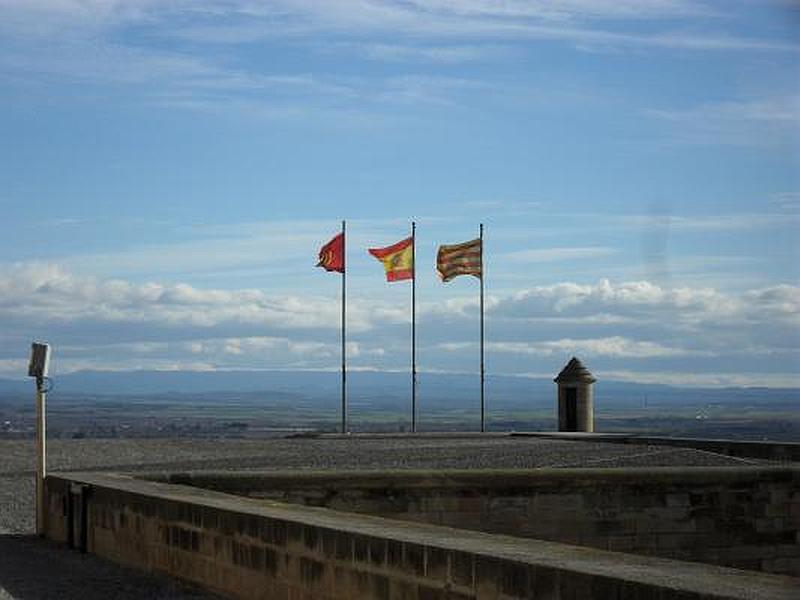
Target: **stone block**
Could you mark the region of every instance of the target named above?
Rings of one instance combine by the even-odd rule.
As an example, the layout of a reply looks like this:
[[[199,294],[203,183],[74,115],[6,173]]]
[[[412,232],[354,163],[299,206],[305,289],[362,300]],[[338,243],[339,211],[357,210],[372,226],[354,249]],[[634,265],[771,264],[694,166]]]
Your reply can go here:
[[[795,577],[800,577],[800,557],[797,556],[793,557],[780,557],[763,561],[763,568],[768,571],[774,573],[788,575]]]
[[[475,555],[469,553],[456,551],[452,551],[448,553],[449,555],[449,581],[456,585],[468,588],[473,590],[475,583]]]
[[[632,519],[625,519],[621,520],[599,520],[594,522],[590,528],[592,533],[597,536],[606,538],[620,536],[633,536],[637,531],[637,522]]]
[[[559,581],[559,596],[560,600],[581,600],[595,597],[592,594],[593,577],[591,575],[579,574],[572,574],[568,577],[562,577]]]
[[[475,582],[474,587],[477,598],[491,598],[500,597],[501,589],[503,566],[502,562],[494,558],[479,555],[475,557]]]
[[[353,536],[353,561],[360,563],[364,563],[368,562],[369,556],[369,538],[361,535]]]
[[[678,507],[682,508],[691,506],[691,501],[688,493],[685,492],[681,493],[669,493],[664,496],[664,505],[667,507]]]
[[[282,547],[286,546],[288,537],[286,523],[275,519],[264,519],[259,530],[259,538],[263,541],[277,547]]]
[[[772,517],[763,517],[755,520],[755,530],[758,532],[772,532],[781,530],[783,524],[781,519],[777,519]]]
[[[322,562],[305,557],[299,557],[299,568],[300,580],[304,586],[310,589],[315,589],[320,587],[324,580],[326,572],[326,564]]]
[[[306,549],[312,552],[316,552],[321,544],[321,535],[320,530],[316,527],[303,527],[303,543]]]
[[[447,591],[441,588],[420,584],[417,589],[417,596],[418,600],[449,600],[448,593]]]
[[[423,497],[417,505],[417,510],[424,513],[436,513],[445,511],[452,513],[457,513],[459,508],[459,502],[457,497],[441,494],[435,494],[435,495]]]
[[[584,504],[597,506],[590,500],[584,503],[584,498],[582,494],[556,493],[551,494],[537,494],[528,500],[528,510],[531,517],[537,516],[541,517],[576,512],[583,508]]]
[[[354,598],[370,598],[371,584],[370,574],[362,571],[352,571],[350,579]]]
[[[390,596],[390,579],[384,575],[376,574],[370,574],[370,585],[371,589],[369,597],[378,600],[389,600]]]
[[[352,594],[351,580],[351,572],[349,568],[334,566],[333,569],[332,586],[336,597],[346,598]]]
[[[338,560],[347,561],[349,562],[353,560],[353,538],[349,533],[337,532],[335,539],[335,558]]]
[[[387,540],[375,537],[369,539],[369,562],[376,567],[381,567],[387,563],[387,554],[388,544]]]
[[[293,544],[298,547],[303,544],[303,526],[301,523],[291,522],[286,523],[287,540],[287,544]]]
[[[389,600],[418,600],[417,585],[406,580],[394,578],[390,581],[389,594]],[[355,598],[358,596],[353,596],[351,597]]]
[[[606,538],[605,547],[608,551],[629,552],[636,548],[636,539],[634,535],[620,535]]]
[[[425,556],[424,547],[416,544],[405,543],[403,547],[403,568],[409,573],[422,578],[425,574]]]
[[[457,499],[457,503],[455,511],[460,514],[480,514],[484,503],[482,496],[471,496],[459,496]]]
[[[264,572],[271,577],[277,577],[279,568],[281,563],[281,556],[273,548],[263,548],[263,564]]]
[[[688,518],[680,520],[675,520],[664,518],[663,519],[656,516],[649,516],[640,518],[635,522],[636,534],[678,533],[695,533],[697,530],[697,526],[694,520]]]
[[[446,582],[448,575],[448,553],[441,549],[428,546],[424,548],[425,556],[425,578],[432,579],[439,581]]]
[[[530,597],[531,591],[530,570],[529,566],[518,563],[508,562],[503,563],[500,573],[500,589],[501,593],[514,598],[526,598]]]
[[[403,546],[402,542],[391,540],[387,540],[387,547],[386,560],[387,568],[396,569],[403,569]]]

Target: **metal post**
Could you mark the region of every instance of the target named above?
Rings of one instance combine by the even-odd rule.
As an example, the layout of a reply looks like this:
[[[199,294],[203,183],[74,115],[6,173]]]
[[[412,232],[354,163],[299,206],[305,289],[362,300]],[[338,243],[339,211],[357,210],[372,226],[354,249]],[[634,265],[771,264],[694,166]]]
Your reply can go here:
[[[481,388],[480,392],[481,410],[481,432],[485,432],[485,395],[484,391],[485,387],[484,345],[484,282],[485,274],[483,256],[483,225],[481,222],[480,227],[480,266],[481,270],[480,285],[480,384]]]
[[[342,283],[341,314],[341,358],[342,362],[341,369],[341,430],[342,434],[347,433],[347,413],[346,390],[346,237],[345,235],[346,223],[343,219],[342,224],[343,247],[342,252]]]
[[[412,432],[416,432],[417,428],[416,419],[417,415],[416,392],[416,325],[415,321],[416,293],[416,275],[415,252],[415,222],[412,221],[412,314],[412,370]]]
[[[44,479],[46,476],[46,394],[44,386],[44,382],[41,378],[37,378],[37,454],[36,477],[36,530],[38,535],[43,536],[45,533],[45,526]]]

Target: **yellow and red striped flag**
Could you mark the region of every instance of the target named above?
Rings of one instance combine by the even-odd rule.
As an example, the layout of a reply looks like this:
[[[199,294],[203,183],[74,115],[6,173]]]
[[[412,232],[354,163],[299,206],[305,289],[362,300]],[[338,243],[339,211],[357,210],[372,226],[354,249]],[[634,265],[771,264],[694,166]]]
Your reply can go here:
[[[480,279],[482,275],[482,240],[479,238],[462,243],[450,245],[440,245],[437,254],[437,270],[443,282],[447,282],[460,275],[472,275]]]
[[[374,248],[368,249],[369,253],[383,263],[385,269],[387,282],[391,282],[409,279],[413,279],[414,275],[414,266],[413,237],[409,237],[390,246],[382,248]]]

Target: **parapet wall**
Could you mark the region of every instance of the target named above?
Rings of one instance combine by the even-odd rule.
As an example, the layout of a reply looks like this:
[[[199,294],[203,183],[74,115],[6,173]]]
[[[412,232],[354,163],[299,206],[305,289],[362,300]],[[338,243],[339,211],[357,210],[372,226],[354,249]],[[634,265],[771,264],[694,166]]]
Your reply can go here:
[[[425,523],[560,542],[603,549],[695,561],[731,567],[800,576],[800,467],[718,467],[714,468],[544,469],[524,471],[442,471],[354,473],[214,473],[172,474],[163,480],[241,495]]]
[[[777,461],[796,462],[800,461],[800,443],[792,442],[740,440],[701,438],[688,438],[619,433],[590,433],[542,432],[515,432],[510,434],[511,437],[532,437],[575,441],[598,442],[623,444],[668,446],[697,449],[729,456]]]
[[[198,488],[137,480],[123,476],[78,473],[47,476],[45,527],[47,536],[124,564],[165,573],[206,586],[230,597],[275,599],[314,598],[329,600],[361,599],[458,600],[494,598],[601,599],[704,600],[769,598],[773,600],[794,599],[800,579],[694,564],[423,524],[231,496]]]

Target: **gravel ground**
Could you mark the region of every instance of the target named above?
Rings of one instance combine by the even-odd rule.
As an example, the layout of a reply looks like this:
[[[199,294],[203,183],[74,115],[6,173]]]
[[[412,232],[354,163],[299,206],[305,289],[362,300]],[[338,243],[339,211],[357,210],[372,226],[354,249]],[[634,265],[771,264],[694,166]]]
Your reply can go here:
[[[320,470],[339,469],[350,470],[440,468],[498,468],[676,466],[721,466],[755,462],[686,448],[646,446],[524,438],[492,437],[422,437],[364,438],[355,436],[351,438],[303,438],[262,440],[190,439],[54,440],[48,444],[48,467],[49,471],[70,470],[98,470],[121,471],[151,470],[248,469],[287,470],[302,469]],[[33,470],[35,447],[33,441],[0,441],[0,533],[31,533],[33,529]]]
[[[52,440],[48,445],[48,470],[106,470],[113,471],[229,469],[301,470],[341,470],[455,468],[526,468],[688,466],[723,466],[757,462],[690,449],[526,438],[489,437],[398,437],[376,438],[354,436],[350,438],[305,438],[261,440],[193,439]],[[0,600],[49,598],[90,600],[112,598],[210,598],[214,597],[170,580],[132,571],[90,555],[64,552],[58,546],[30,535],[34,528],[34,441],[4,441],[0,441]]]

